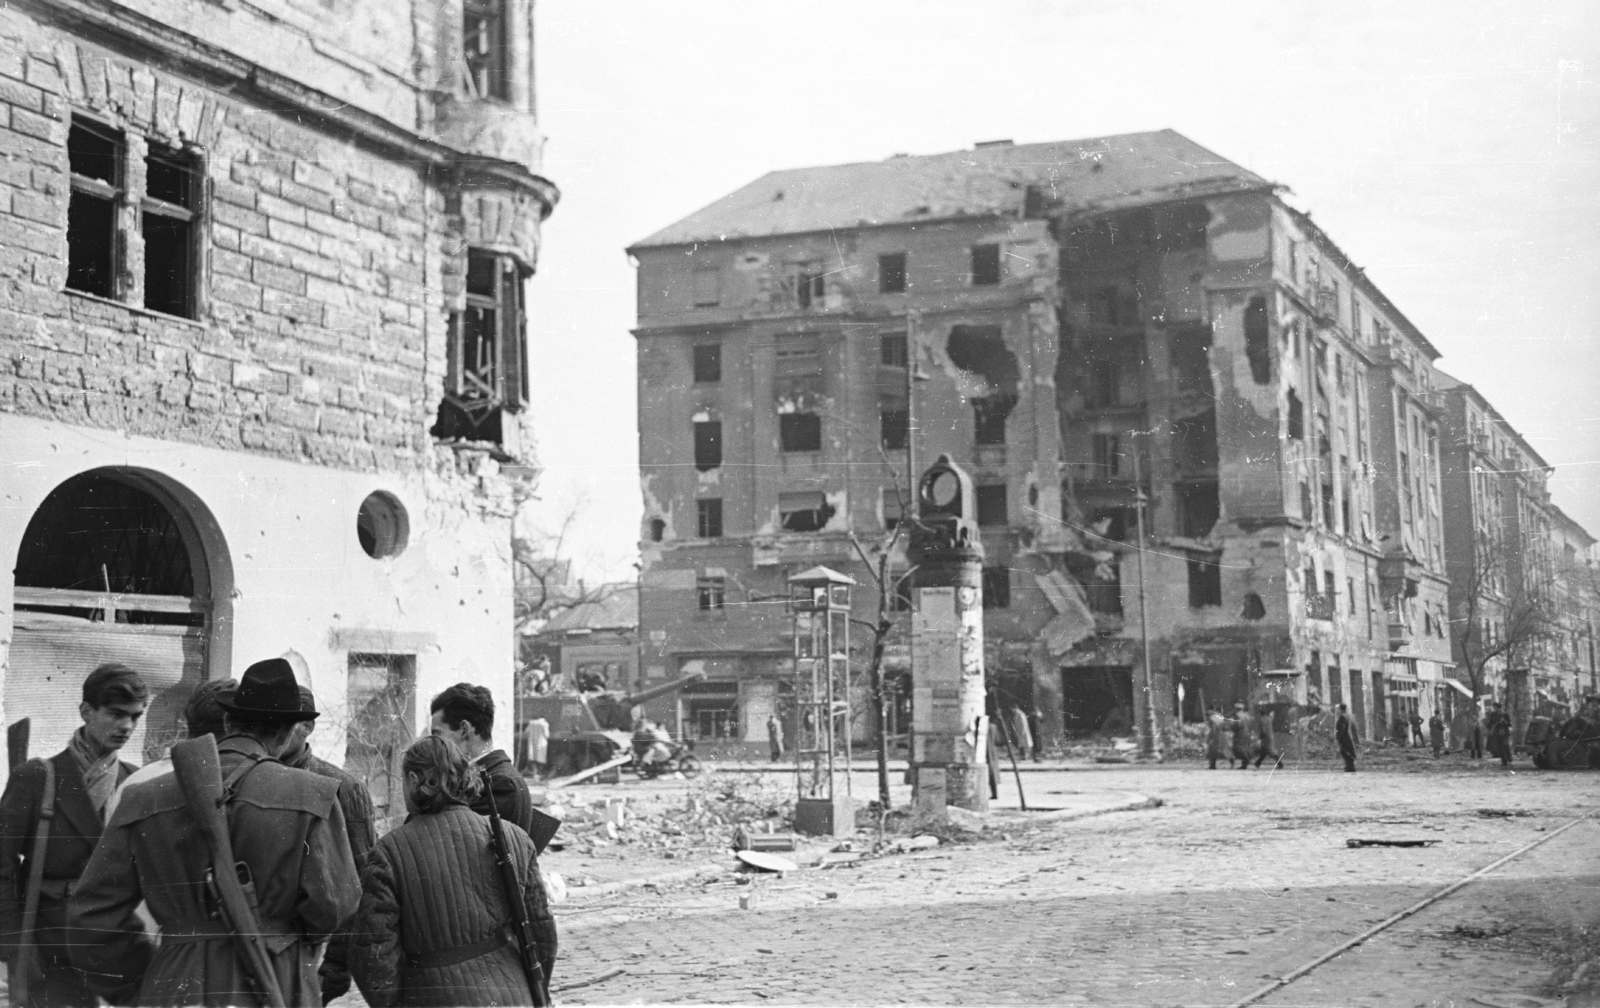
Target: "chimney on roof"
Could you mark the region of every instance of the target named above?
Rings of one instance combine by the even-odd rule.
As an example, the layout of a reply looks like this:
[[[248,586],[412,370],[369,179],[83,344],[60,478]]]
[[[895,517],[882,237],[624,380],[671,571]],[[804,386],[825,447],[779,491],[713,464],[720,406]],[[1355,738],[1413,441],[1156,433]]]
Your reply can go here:
[[[975,143],[974,150],[980,149],[1000,147],[1010,147],[1015,145],[1013,139],[1002,139]]]

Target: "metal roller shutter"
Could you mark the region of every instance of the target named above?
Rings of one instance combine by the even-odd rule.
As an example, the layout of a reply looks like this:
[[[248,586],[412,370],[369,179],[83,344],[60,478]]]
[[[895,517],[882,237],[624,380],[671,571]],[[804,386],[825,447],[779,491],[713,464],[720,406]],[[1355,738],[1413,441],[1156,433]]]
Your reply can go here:
[[[29,756],[49,756],[61,750],[82,722],[78,710],[83,682],[97,665],[110,661],[122,662],[142,674],[152,699],[145,717],[123,751],[123,759],[135,765],[162,757],[181,730],[181,711],[189,695],[204,677],[205,632],[198,628],[176,626],[109,624],[43,614],[18,612],[16,618],[5,689],[5,719],[8,725],[31,717]]]

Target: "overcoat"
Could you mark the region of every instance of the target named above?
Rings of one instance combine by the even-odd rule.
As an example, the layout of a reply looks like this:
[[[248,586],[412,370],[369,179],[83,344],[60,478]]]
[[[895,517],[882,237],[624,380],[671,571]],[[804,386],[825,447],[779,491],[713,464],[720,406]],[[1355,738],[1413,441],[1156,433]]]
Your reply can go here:
[[[1214,760],[1226,757],[1228,750],[1228,741],[1231,735],[1231,724],[1224,716],[1217,712],[1212,712],[1207,719],[1207,743],[1206,754],[1208,758]]]
[[[1247,711],[1238,711],[1232,721],[1232,753],[1235,758],[1247,761],[1251,758],[1256,741],[1257,730],[1254,716]]]
[[[532,1004],[531,996],[509,928],[510,911],[492,851],[489,820],[458,804],[433,814],[418,814],[376,842],[363,869],[361,907],[351,928],[350,969],[371,1008],[402,1006],[479,1006]],[[558,952],[556,930],[539,872],[533,843],[521,829],[506,821],[504,833],[510,848],[547,983]]]
[[[488,816],[491,793],[500,816],[509,823],[514,823],[525,832],[531,829],[533,808],[527,782],[516,769],[509,756],[503,750],[493,750],[482,756],[477,765],[489,773],[490,789],[482,790],[472,804],[472,809],[481,815]]]
[[[73,957],[112,1003],[131,984],[139,983],[137,1005],[258,1005],[230,936],[212,915],[213,899],[205,879],[210,857],[205,840],[191,817],[176,776],[168,774],[127,788],[71,900],[70,923],[87,936]],[[338,782],[277,763],[254,739],[231,735],[218,745],[224,780],[254,756],[260,761],[238,781],[227,811],[234,856],[248,866],[258,896],[260,921],[287,1003],[293,1006],[322,1004],[316,969],[320,943],[353,913],[359,901],[359,883],[337,798]],[[142,899],[162,931],[162,945],[153,951],[134,911]]]

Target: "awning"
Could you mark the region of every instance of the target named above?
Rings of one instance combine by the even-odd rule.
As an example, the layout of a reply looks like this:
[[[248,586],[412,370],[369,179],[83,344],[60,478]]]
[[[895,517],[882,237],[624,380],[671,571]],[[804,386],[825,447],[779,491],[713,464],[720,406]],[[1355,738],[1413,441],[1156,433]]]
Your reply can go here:
[[[1301,669],[1287,668],[1285,669],[1269,669],[1261,670],[1258,674],[1264,677],[1293,677],[1303,674]]]
[[[1446,678],[1441,681],[1449,684],[1469,699],[1473,699],[1471,690],[1456,679],[1450,678]]]

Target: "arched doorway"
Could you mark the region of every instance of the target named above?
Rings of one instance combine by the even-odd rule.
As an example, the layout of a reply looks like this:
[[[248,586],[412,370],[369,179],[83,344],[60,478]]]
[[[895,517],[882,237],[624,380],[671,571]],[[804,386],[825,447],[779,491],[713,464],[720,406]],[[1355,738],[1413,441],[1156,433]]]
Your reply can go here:
[[[28,756],[47,756],[61,750],[81,722],[78,711],[83,680],[98,664],[117,660],[139,671],[150,690],[151,703],[144,721],[124,751],[124,758],[136,763],[158,758],[179,734],[182,707],[192,689],[205,677],[216,619],[212,601],[218,594],[205,540],[180,489],[158,477],[135,470],[103,469],[76,475],[53,490],[32,516],[19,549],[15,571],[15,615],[4,695],[9,754],[13,767],[25,737]]]

